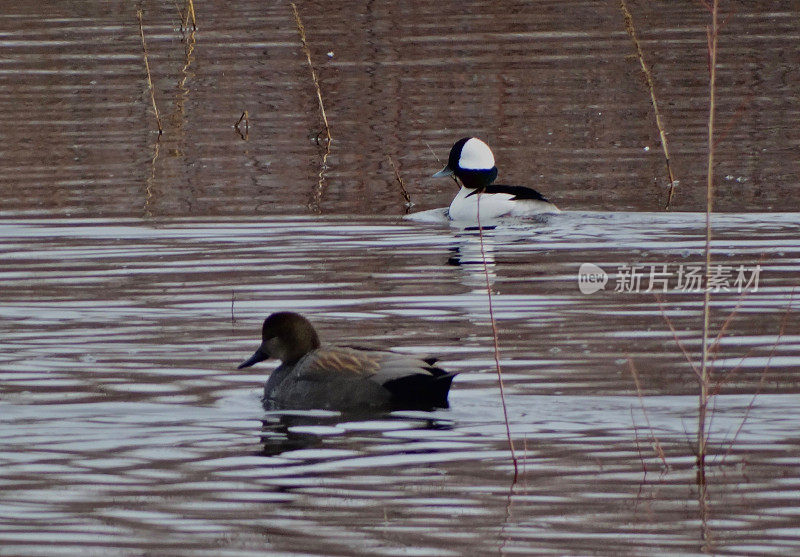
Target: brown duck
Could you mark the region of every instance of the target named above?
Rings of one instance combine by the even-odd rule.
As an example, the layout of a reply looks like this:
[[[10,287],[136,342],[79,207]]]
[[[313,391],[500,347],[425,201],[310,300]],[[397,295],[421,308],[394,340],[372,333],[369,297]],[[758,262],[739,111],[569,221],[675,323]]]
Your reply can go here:
[[[242,369],[264,360],[275,358],[281,360],[281,365],[272,372],[265,386],[263,404],[267,409],[323,409],[346,410],[387,409],[429,409],[448,406],[447,398],[454,375],[435,366],[436,358],[417,358],[387,351],[373,351],[322,345],[314,328],[306,318],[294,312],[278,312],[271,315],[264,321],[262,332],[262,344],[249,359],[237,367]]]

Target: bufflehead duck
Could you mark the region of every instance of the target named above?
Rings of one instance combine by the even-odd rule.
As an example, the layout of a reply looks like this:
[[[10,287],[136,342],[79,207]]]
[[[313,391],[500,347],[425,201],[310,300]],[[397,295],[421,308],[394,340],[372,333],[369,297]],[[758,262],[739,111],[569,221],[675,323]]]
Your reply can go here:
[[[250,358],[237,367],[241,369],[272,357],[281,360],[280,366],[273,371],[266,383],[262,401],[266,409],[325,409],[342,410],[446,408],[448,394],[454,375],[435,366],[436,358],[424,359],[386,351],[373,351],[331,346],[323,347],[313,326],[305,317],[293,312],[278,312],[271,315],[264,321],[262,329],[262,344]]]
[[[462,187],[449,206],[449,216],[451,220],[464,221],[476,221],[479,215],[484,221],[501,217],[521,217],[545,213],[557,213],[561,211],[537,191],[527,187],[493,184],[498,174],[493,153],[486,143],[476,137],[465,137],[456,142],[451,149],[447,165],[432,177],[456,176]],[[480,198],[480,213],[478,216],[478,202]]]

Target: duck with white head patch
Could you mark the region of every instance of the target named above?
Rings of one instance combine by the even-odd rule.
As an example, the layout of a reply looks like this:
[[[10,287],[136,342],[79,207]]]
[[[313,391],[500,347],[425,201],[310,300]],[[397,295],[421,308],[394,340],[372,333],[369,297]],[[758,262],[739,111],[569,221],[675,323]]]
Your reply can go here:
[[[475,137],[465,137],[456,142],[450,152],[447,165],[432,177],[456,176],[462,187],[449,206],[449,218],[455,221],[477,221],[479,216],[484,221],[505,217],[523,217],[546,213],[557,213],[561,211],[540,193],[528,187],[494,184],[498,172],[492,151],[486,143]]]

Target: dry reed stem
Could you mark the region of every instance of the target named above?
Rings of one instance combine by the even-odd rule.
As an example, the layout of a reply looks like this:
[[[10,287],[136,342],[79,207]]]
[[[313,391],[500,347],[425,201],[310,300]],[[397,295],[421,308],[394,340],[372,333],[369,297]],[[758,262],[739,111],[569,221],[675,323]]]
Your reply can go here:
[[[719,331],[714,341],[711,345],[709,352],[712,356],[712,363],[711,368],[713,371],[714,364],[716,361],[722,337],[727,330],[734,317],[738,314],[738,311],[747,293],[747,289],[743,289],[734,308],[728,316]],[[762,263],[764,255],[762,254],[757,265]]]
[[[673,338],[679,348],[682,352],[685,358],[692,368],[699,380],[701,375],[699,370],[683,344],[677,335],[677,332],[673,325],[671,320],[667,314],[661,297],[657,294],[654,295],[659,304],[660,310],[663,318],[667,324],[673,336]]]
[[[698,487],[698,498],[700,517],[700,531],[703,542],[700,550],[704,553],[714,554],[712,533],[709,521],[710,513],[710,505],[706,475],[705,465],[698,467],[696,478],[696,483]]]
[[[185,33],[183,35],[183,41],[185,41],[185,61],[180,73],[181,77],[177,85],[178,94],[175,101],[175,109],[171,116],[177,127],[181,127],[180,117],[185,111],[185,104],[189,97],[190,90],[186,87],[186,83],[191,75],[189,69],[193,61],[193,53],[196,42],[196,31],[192,30],[187,37]]]
[[[737,315],[747,291],[743,290],[734,308],[728,316],[722,326],[710,348],[709,353],[712,357],[711,365],[708,371],[713,371],[714,365],[718,356],[719,347],[722,337],[729,327],[734,317]],[[697,368],[688,352],[683,344],[677,336],[677,332],[666,312],[663,301],[659,295],[655,293],[655,297],[658,302],[662,316],[669,328],[677,345],[697,376],[701,381],[701,372]],[[708,395],[709,399],[717,396],[721,391],[724,384],[732,379],[735,374],[740,370],[745,360],[752,354],[753,350],[750,350],[743,356],[738,364],[717,380],[711,391]],[[708,429],[710,430],[713,422],[714,414],[714,407],[708,422]],[[711,378],[709,373],[708,381],[710,386]]]
[[[733,319],[738,313],[738,311],[746,294],[744,289],[734,308],[729,314],[709,348],[709,353],[712,357],[710,368],[713,370],[718,354],[722,337],[729,327]]]
[[[639,62],[647,83],[654,112],[656,124],[659,131],[663,154],[664,154],[669,183],[668,198],[665,206],[665,210],[669,209],[673,198],[676,182],[673,172],[671,168],[667,137],[661,118],[655,91],[655,86],[652,74],[644,58],[644,54],[636,34],[632,16],[626,5],[625,0],[620,0],[619,4],[623,15],[625,28],[632,40],[636,49]]]
[[[711,25],[707,27],[709,76],[709,111],[707,127],[708,131],[707,148],[706,218],[705,261],[705,277],[703,311],[703,327],[701,349],[701,366],[700,389],[698,403],[697,460],[698,467],[703,467],[705,460],[707,439],[706,432],[706,414],[708,402],[709,375],[708,354],[709,349],[708,340],[710,317],[710,290],[708,286],[711,273],[711,241],[712,237],[711,222],[711,215],[713,211],[715,146],[714,140],[716,100],[716,72],[718,28],[718,0],[713,0],[711,7]]]
[[[775,342],[771,348],[767,361],[761,375],[758,387],[752,397],[747,407],[744,415],[727,449],[720,462],[722,464],[730,453],[752,410],[756,399],[761,392],[766,382],[767,374],[778,345],[785,332],[792,306],[794,297],[794,289],[793,291],[788,306],[783,316],[777,337]]]
[[[325,173],[328,168],[327,161],[331,151],[331,141],[326,141],[325,150],[322,156],[317,185],[312,194],[311,200],[308,204],[309,208],[316,213],[320,213],[321,209],[320,205],[325,191]]]
[[[193,0],[187,0],[187,17],[183,27],[187,27],[189,19],[191,19],[193,30],[196,30],[196,20],[194,7]]]
[[[629,369],[633,379],[643,415],[644,417],[653,442],[653,449],[655,454],[662,462],[662,463],[667,471],[669,468],[664,451],[653,429],[643,401],[643,397],[638,372],[631,358],[629,356],[627,359]]]
[[[643,474],[641,482],[639,484],[639,488],[637,492],[636,501],[633,510],[635,514],[637,512],[639,503],[644,489],[644,486],[647,480],[648,469],[643,455],[638,433],[638,424],[636,423],[633,406],[630,409],[631,421],[633,425],[634,439],[636,448]]]
[[[489,315],[493,338],[494,356],[499,388],[500,396],[510,453],[514,469],[514,474],[512,486],[517,480],[519,472],[518,462],[511,433],[507,406],[505,398],[504,386],[500,362],[498,332],[494,315],[489,273],[485,253],[483,233],[480,217],[480,211],[481,191],[478,191],[476,202],[476,217],[479,235],[480,250],[486,285]]]
[[[654,295],[659,305],[662,317],[668,326],[677,345],[699,379],[701,378],[701,373],[693,361],[686,348],[677,336],[677,332],[671,320],[667,314],[664,306],[663,299],[657,294]],[[713,371],[713,365],[716,359],[722,337],[737,313],[747,291],[743,291],[731,313],[729,314],[711,346],[709,353],[713,355],[711,369]],[[719,391],[716,389],[715,394]]]
[[[645,479],[648,472],[647,466],[642,453],[638,433],[638,426],[636,422],[633,407],[631,406],[630,410],[631,420],[633,424],[634,432],[634,439],[643,473],[643,480]],[[638,504],[638,497],[637,502]]]
[[[332,142],[332,138],[325,110],[318,78],[317,73],[312,63],[310,50],[307,43],[305,30],[295,3],[291,3],[292,8],[296,24],[304,52],[306,56],[308,65],[309,66],[319,105],[319,109],[325,126],[325,130],[328,143]]]
[[[193,60],[192,55],[195,47],[196,41],[196,29],[193,29],[189,34],[188,40],[186,41],[185,58],[185,63],[182,69],[182,73],[186,75],[191,64]]]
[[[401,194],[405,201],[406,207],[406,213],[411,208],[412,204],[409,193],[405,187],[405,184],[397,168],[391,155],[386,155],[391,165],[397,182],[400,188]]]
[[[163,130],[159,113],[154,95],[154,90],[151,78],[151,74],[148,60],[148,56],[143,28],[143,13],[141,9],[137,10],[137,15],[139,26],[144,60],[147,76],[147,81],[150,93],[152,104],[154,110],[158,128],[159,136],[163,133]]]
[[[715,382],[709,397],[714,397],[719,394],[726,383],[733,379],[736,374],[742,369],[744,361],[751,357],[755,351],[755,349],[750,349],[742,356],[736,366],[735,366],[720,376]],[[711,420],[713,420],[713,416],[712,414]]]
[[[527,463],[529,458],[528,451],[527,436],[523,436],[523,460],[522,458],[523,465],[522,472],[523,484],[523,488],[527,494],[528,483],[527,480]]]
[[[713,430],[714,419],[716,415],[717,396],[721,391],[723,385],[729,381],[742,369],[744,361],[754,354],[754,350],[750,350],[741,357],[739,363],[717,380],[709,396],[713,401],[707,428],[709,431]],[[755,395],[760,394],[763,383],[765,379],[766,369],[762,373],[762,379],[750,404],[755,402]],[[737,430],[741,428],[749,415],[749,410],[746,412],[742,422]],[[718,445],[724,446],[728,441],[726,436]],[[737,435],[735,434],[731,442],[735,442]],[[732,448],[732,444],[728,446]]]
[[[153,149],[153,155],[150,162],[150,172],[145,181],[145,198],[144,209],[145,217],[149,218],[153,216],[152,208],[156,200],[156,193],[153,186],[155,181],[156,171],[156,164],[160,151],[160,134],[154,142]]]
[[[716,413],[717,395],[719,395],[723,386],[728,382],[733,379],[736,374],[742,369],[744,361],[748,359],[754,352],[754,349],[749,350],[740,358],[739,363],[724,374],[721,374],[714,384],[708,397],[713,401],[707,428],[710,432],[713,428],[713,424]],[[723,440],[721,444],[725,444],[726,440]],[[710,377],[708,381],[712,381]]]
[[[325,189],[325,172],[327,169],[327,161],[330,153],[333,140],[323,102],[318,76],[311,59],[311,53],[306,38],[305,30],[295,3],[291,3],[296,25],[311,74],[312,80],[316,93],[320,112],[325,128],[326,139],[325,152],[323,153],[317,186],[313,193],[309,207],[316,212],[320,212],[320,205]]]

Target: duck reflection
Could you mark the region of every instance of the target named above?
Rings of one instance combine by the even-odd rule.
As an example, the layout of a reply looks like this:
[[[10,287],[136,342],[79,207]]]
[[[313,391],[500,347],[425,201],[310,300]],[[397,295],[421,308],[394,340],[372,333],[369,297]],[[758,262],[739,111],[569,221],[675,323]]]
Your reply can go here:
[[[349,412],[345,413],[308,411],[293,411],[291,412],[269,412],[262,420],[261,442],[263,449],[261,453],[265,456],[276,456],[286,452],[307,449],[324,448],[327,442],[341,439],[354,431],[359,433],[370,432],[381,436],[384,432],[409,431],[448,431],[453,429],[452,421],[438,417],[426,412]]]
[[[549,221],[550,216],[543,215],[535,219],[530,218],[522,222],[514,223],[508,222],[482,226],[481,230],[476,227],[464,227],[457,230],[455,234],[455,243],[450,249],[451,253],[447,261],[449,265],[460,267],[464,271],[462,283],[471,288],[485,288],[488,273],[489,284],[493,285],[497,277],[497,256],[502,254],[504,247],[514,243],[530,242],[532,237],[543,232],[539,229],[544,227]]]

